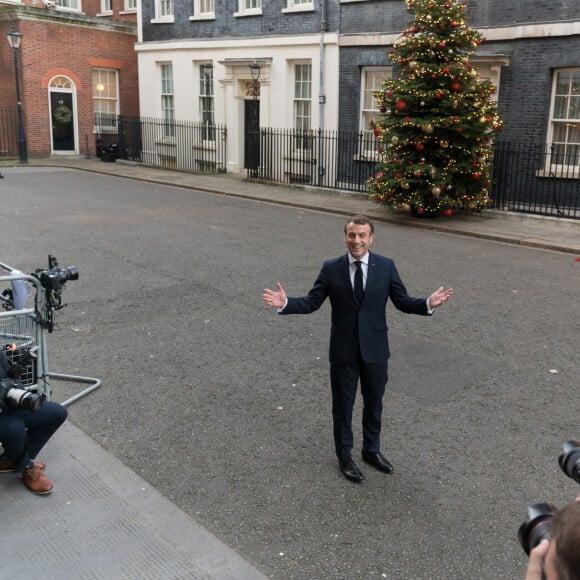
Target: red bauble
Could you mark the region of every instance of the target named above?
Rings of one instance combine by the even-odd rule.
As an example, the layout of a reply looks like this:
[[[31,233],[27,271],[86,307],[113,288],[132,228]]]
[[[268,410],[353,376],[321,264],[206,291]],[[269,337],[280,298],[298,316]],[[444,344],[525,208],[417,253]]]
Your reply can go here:
[[[451,89],[454,91],[458,91],[461,90],[461,85],[458,81],[454,81],[451,85]]]
[[[450,217],[452,214],[452,209],[450,208],[445,208],[442,213],[443,216],[446,217]]]
[[[419,142],[418,144],[417,142],[416,149],[418,151],[423,151],[425,149],[425,145],[423,143]]]
[[[481,173],[479,172],[474,172],[472,175],[473,179],[477,180],[480,179],[481,175]]]
[[[385,113],[386,111],[386,107],[382,106],[381,106],[379,110],[380,110],[381,113]]]
[[[404,111],[407,105],[405,101],[401,99],[399,99],[398,101],[397,99],[396,106],[397,110],[400,112]]]
[[[380,134],[380,128],[377,126],[376,125],[373,129],[373,132],[375,136],[379,136]]]
[[[450,68],[448,67],[444,67],[443,69],[443,73],[445,74],[449,74],[450,70]]]
[[[423,215],[425,212],[424,208],[420,207],[417,210],[417,214],[419,215]]]

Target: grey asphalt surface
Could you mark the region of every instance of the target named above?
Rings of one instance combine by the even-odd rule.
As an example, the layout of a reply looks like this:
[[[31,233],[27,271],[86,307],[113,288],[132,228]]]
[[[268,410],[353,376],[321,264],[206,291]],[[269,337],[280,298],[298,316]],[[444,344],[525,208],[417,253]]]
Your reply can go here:
[[[51,370],[102,378],[103,387],[70,406],[70,420],[43,454],[56,487],[51,497],[35,498],[11,475],[2,475],[3,507],[0,573],[12,578],[305,578],[473,579],[524,578],[526,558],[514,537],[528,504],[541,500],[563,504],[575,496],[578,487],[558,470],[557,457],[565,440],[579,436],[577,399],[580,265],[580,223],[488,213],[428,224],[390,215],[361,196],[247,183],[228,176],[197,176],[94,160],[60,161],[64,166],[3,167],[1,220],[4,245],[2,261],[27,272],[44,265],[49,251],[64,265],[78,265],[82,277],[65,288],[67,307],[57,314],[61,330],[49,336]],[[345,214],[364,212],[377,220],[375,251],[394,257],[411,294],[425,295],[439,285],[453,286],[456,296],[430,320],[389,311],[392,350],[389,391],[385,399],[384,452],[395,464],[395,475],[387,477],[362,466],[367,480],[358,487],[340,477],[332,451],[327,359],[329,307],[309,317],[278,317],[260,302],[261,289],[282,280],[290,295],[308,291],[324,258],[344,252],[341,231]],[[53,399],[65,400],[76,388],[57,382]],[[27,561],[22,548],[24,538],[42,547]],[[20,567],[9,568],[13,552]]]

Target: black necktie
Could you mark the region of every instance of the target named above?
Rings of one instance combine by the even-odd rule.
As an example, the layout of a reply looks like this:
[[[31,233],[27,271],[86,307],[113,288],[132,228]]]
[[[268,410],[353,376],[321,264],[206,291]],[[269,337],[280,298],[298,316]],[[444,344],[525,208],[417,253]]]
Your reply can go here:
[[[361,264],[361,261],[356,261],[356,271],[354,279],[354,291],[356,299],[359,305],[361,304],[364,296],[363,280],[363,276]]]

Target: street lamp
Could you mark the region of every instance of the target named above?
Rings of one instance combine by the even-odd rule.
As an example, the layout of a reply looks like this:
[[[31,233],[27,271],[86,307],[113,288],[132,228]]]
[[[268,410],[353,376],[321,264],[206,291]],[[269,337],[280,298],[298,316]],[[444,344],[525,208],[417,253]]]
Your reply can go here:
[[[258,96],[259,90],[259,81],[261,69],[261,65],[255,62],[249,65],[252,82],[252,92],[254,100],[256,100]]]
[[[22,111],[22,105],[20,91],[20,83],[18,57],[18,52],[21,44],[22,34],[17,31],[13,25],[7,36],[10,47],[13,49],[16,90],[18,117],[18,135],[19,157],[21,163],[27,163],[28,159],[27,152],[27,146],[23,120]]]

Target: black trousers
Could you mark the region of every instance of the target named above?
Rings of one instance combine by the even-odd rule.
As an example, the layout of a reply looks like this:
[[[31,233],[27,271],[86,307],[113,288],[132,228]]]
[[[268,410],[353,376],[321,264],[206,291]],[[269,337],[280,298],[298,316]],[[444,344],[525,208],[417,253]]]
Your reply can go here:
[[[369,452],[380,452],[380,440],[383,399],[388,378],[388,363],[366,364],[359,355],[357,364],[331,364],[330,372],[331,380],[333,425],[335,448],[336,454],[339,460],[345,460],[351,456],[353,445],[352,416],[359,379],[363,400],[363,412],[362,416],[363,438],[362,449]]]
[[[64,406],[46,400],[43,405],[35,411],[20,409],[5,408],[0,415],[0,441],[4,449],[4,458],[16,462],[16,471],[20,471],[24,468],[31,465],[32,461],[46,443],[67,418],[67,411]]]

